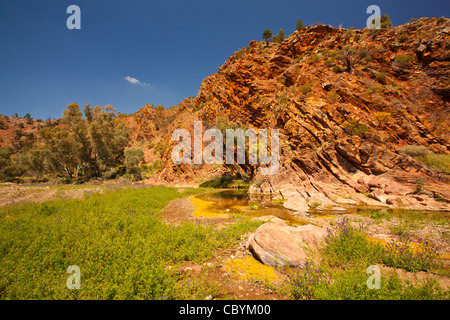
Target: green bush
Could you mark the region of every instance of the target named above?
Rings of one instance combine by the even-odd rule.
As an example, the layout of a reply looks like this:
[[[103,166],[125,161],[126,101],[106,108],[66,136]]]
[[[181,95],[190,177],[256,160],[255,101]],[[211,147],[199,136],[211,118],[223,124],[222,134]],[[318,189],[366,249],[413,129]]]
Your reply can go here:
[[[396,268],[401,268],[405,270],[414,272],[419,271],[427,271],[438,266],[438,249],[428,241],[424,239],[418,239],[418,244],[416,248],[411,248],[410,241],[411,238],[409,234],[403,232],[399,232],[399,239],[401,240],[388,244],[382,261],[388,266]]]
[[[296,25],[296,28],[294,28],[298,31],[302,31],[301,30],[305,29],[305,27],[306,27],[301,18],[298,18]]]
[[[409,37],[407,33],[403,33],[401,34],[397,37],[398,41],[402,43],[408,40]]]
[[[434,153],[424,146],[414,145],[406,145],[398,150],[398,152],[411,156],[425,164],[447,174],[450,174],[450,155],[440,154],[436,154]]]
[[[409,67],[414,60],[414,58],[410,55],[401,55],[397,56],[394,62],[394,66],[401,68],[405,68]]]
[[[328,286],[330,283],[329,278],[327,274],[316,267],[310,262],[306,262],[303,266],[296,266],[291,272],[289,276],[290,279],[289,284],[289,293],[292,299],[312,299],[316,298],[316,291],[320,287],[327,284]]]
[[[333,67],[333,72],[338,73],[343,73],[345,71],[344,68],[340,67],[342,66],[337,65]]]
[[[447,19],[443,16],[437,19],[437,24],[440,24],[445,22],[446,20]]]
[[[448,155],[431,153],[427,155],[422,157],[422,156],[417,159],[428,165],[446,174],[450,174],[450,155]]]
[[[356,120],[352,119],[347,121],[343,124],[344,128],[344,131],[351,135],[355,135],[364,138],[366,132],[369,130],[367,126],[363,124],[361,124]]]
[[[399,149],[398,151],[401,153],[406,154],[413,157],[417,157],[426,156],[430,154],[431,152],[429,149],[424,146],[416,145],[405,145],[405,146]]]
[[[380,259],[383,249],[380,245],[372,243],[365,234],[351,226],[347,218],[344,217],[341,221],[337,221],[336,229],[328,229],[328,235],[326,239],[326,246],[324,250],[324,258],[327,263],[332,266],[338,266],[345,265],[350,261],[358,264],[369,265],[377,263]]]
[[[299,87],[299,91],[304,94],[305,94],[309,93],[312,89],[311,85],[309,84],[305,84]]]

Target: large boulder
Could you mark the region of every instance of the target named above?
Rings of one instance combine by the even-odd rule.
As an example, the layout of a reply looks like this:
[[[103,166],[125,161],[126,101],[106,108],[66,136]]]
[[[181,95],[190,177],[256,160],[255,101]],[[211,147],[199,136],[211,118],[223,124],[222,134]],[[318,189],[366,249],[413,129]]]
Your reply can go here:
[[[314,248],[317,248],[324,239],[326,235],[326,230],[310,224],[301,226],[293,227],[288,225],[281,219],[274,217],[270,221],[262,225],[249,237],[248,244],[249,250],[263,263],[270,266],[276,267],[288,265],[291,266],[300,265],[305,262]]]

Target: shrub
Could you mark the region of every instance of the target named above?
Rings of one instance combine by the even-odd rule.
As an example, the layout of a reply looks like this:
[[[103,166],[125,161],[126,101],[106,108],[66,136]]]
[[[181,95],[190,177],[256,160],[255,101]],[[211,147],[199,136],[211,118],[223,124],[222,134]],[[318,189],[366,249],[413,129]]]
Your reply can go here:
[[[450,155],[440,154],[436,154],[429,150],[425,146],[413,145],[407,145],[397,150],[400,153],[406,154],[418,160],[427,165],[447,174],[450,174]]]
[[[329,277],[323,272],[316,268],[313,264],[309,262],[305,262],[304,266],[296,266],[291,272],[290,277],[289,293],[292,299],[311,299],[315,298],[315,292],[317,288],[323,285],[330,284]]]
[[[391,113],[387,112],[376,112],[375,117],[376,120],[380,122],[392,122],[393,120]]]
[[[351,39],[352,35],[353,37],[353,32],[352,30],[348,30],[344,35],[343,39],[344,41],[345,42],[346,42]]]
[[[337,58],[343,62],[346,67],[346,71],[351,72],[356,64],[360,63],[359,62],[370,54],[368,49],[364,47],[357,48],[354,46],[347,45],[343,47],[343,48],[339,53],[337,57]]]
[[[388,14],[383,14],[381,17],[381,29],[384,30],[385,30],[392,27],[392,23]]]
[[[341,73],[345,71],[341,66],[337,65],[333,67],[333,72],[337,73]]]
[[[380,245],[370,242],[366,235],[359,230],[352,227],[346,217],[345,217],[338,221],[335,229],[328,229],[328,235],[325,240],[326,246],[324,249],[324,258],[329,265],[336,266],[346,265],[350,261],[356,264],[370,265],[377,263],[380,259],[382,252],[382,248]]]
[[[398,55],[394,62],[394,66],[401,68],[406,68],[410,66],[410,65],[414,60],[414,58],[410,55]]]
[[[446,21],[446,18],[443,16],[437,19],[437,24],[440,24]]]
[[[334,102],[338,100],[339,98],[339,96],[337,92],[336,91],[332,91],[327,94],[327,95],[330,100]]]
[[[385,73],[381,72],[376,72],[375,74],[375,78],[379,81],[381,82],[384,81],[384,80],[386,77]]]
[[[332,58],[328,58],[328,59],[324,61],[324,65],[328,66],[332,64],[334,61],[334,59]]]
[[[299,91],[304,94],[305,94],[309,93],[312,89],[311,85],[309,84],[305,84],[299,87]]]
[[[301,18],[298,18],[296,25],[296,28],[294,28],[298,31],[302,31],[301,30],[305,29],[305,27],[306,27]]]
[[[402,43],[408,40],[409,36],[408,38],[408,34],[404,33],[403,33],[399,35],[397,39],[398,39],[398,41]]]
[[[313,54],[310,59],[311,59],[312,62],[316,62],[320,60],[322,57],[322,55],[320,54]]]
[[[425,156],[431,153],[432,152],[425,147],[426,146],[412,145],[405,145],[405,146],[399,149],[398,151],[401,153],[406,154],[413,157],[418,157]]]
[[[277,43],[281,43],[285,38],[285,34],[283,30],[281,28],[278,34],[279,35],[277,35],[273,37],[273,41]]]
[[[363,124],[360,124],[359,121],[353,119],[344,123],[344,131],[352,135],[356,135],[362,138],[364,138],[365,133],[368,131],[368,127]]]
[[[396,241],[387,245],[383,259],[383,262],[387,265],[396,268],[401,268],[411,272],[422,271],[427,271],[432,268],[437,266],[439,256],[437,247],[432,244],[427,240],[419,238],[418,243],[416,248],[412,248],[410,244],[411,237],[409,234],[399,231],[399,237],[400,241]]]
[[[432,153],[432,152],[425,156],[418,157],[418,159],[429,166],[447,174],[450,174],[450,155],[438,154]]]
[[[365,91],[366,94],[372,94],[377,92],[382,92],[384,91],[384,87],[381,84],[377,83],[369,83],[367,89]]]

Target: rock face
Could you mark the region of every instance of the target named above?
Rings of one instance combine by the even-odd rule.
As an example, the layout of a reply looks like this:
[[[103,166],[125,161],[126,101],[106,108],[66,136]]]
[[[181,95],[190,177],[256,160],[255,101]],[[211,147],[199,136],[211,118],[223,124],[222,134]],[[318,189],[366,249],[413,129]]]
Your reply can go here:
[[[438,23],[436,18],[422,18],[417,21],[375,33],[368,30],[348,30],[319,25],[295,32],[280,43],[272,43],[267,47],[264,42],[251,41],[248,46],[235,53],[214,73],[202,82],[197,96],[183,100],[176,108],[166,130],[152,135],[161,141],[152,150],[162,154],[161,167],[149,181],[164,184],[195,184],[195,180],[206,180],[226,174],[250,177],[256,183],[249,189],[252,195],[286,199],[286,207],[302,212],[312,206],[334,206],[338,203],[362,203],[374,205],[415,209],[450,210],[450,176],[398,151],[406,145],[420,145],[436,153],[449,155],[450,151],[450,56],[448,47],[450,20]],[[189,129],[193,138],[193,121],[202,121],[203,130],[216,127],[219,121],[229,127],[244,127],[256,129],[278,129],[280,133],[280,168],[275,176],[260,176],[258,165],[215,166],[205,165],[174,165],[171,161],[171,150],[177,142],[170,142],[170,134],[177,128]],[[351,72],[341,72],[346,66],[341,57],[347,47],[347,52],[353,52],[354,63]],[[366,52],[365,59],[357,60],[355,55]],[[425,182],[420,186],[423,192],[417,193],[417,181]],[[407,40],[398,41],[400,34],[408,34]],[[153,111],[148,114],[149,119],[156,115]],[[152,139],[143,134],[141,139]]]
[[[308,257],[309,250],[316,248],[324,239],[326,235],[326,231],[322,228],[311,225],[307,225],[295,227],[288,226],[283,220],[274,217],[268,222],[259,227],[249,238],[248,245],[249,250],[255,254],[259,259],[263,263],[270,266],[277,267],[287,265],[291,266],[300,265],[304,263]]]

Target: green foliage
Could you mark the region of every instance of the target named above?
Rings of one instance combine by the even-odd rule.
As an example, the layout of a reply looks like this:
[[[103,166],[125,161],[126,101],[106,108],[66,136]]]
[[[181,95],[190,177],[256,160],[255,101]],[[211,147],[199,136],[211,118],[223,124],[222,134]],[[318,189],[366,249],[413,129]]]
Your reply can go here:
[[[449,296],[449,292],[442,289],[437,280],[429,277],[421,281],[417,281],[401,280],[395,271],[389,272],[385,275],[381,274],[380,289],[369,289],[367,286],[367,280],[369,276],[366,272],[365,268],[355,267],[351,267],[342,271],[338,270],[331,273],[330,278],[333,284],[328,286],[323,284],[314,286],[314,298],[318,300],[446,300]]]
[[[220,177],[211,179],[200,184],[200,187],[207,188],[230,188],[247,189],[250,187],[251,183],[238,179],[235,177],[229,175],[225,175]]]
[[[375,115],[375,119],[381,123],[388,123],[393,121],[393,119],[391,113],[387,112],[376,112]]]
[[[337,73],[341,73],[345,71],[341,66],[337,65],[336,64],[333,68],[333,72]]]
[[[174,188],[158,187],[129,188],[102,194],[95,194],[82,200],[61,200],[0,208],[0,299],[157,299],[204,298],[187,289],[182,289],[187,280],[177,269],[185,260],[200,263],[212,256],[215,249],[229,247],[237,242],[242,234],[256,229],[260,224],[246,220],[216,230],[212,227],[189,223],[173,226],[165,224],[160,217],[160,211],[170,200],[199,192],[189,189],[181,193]],[[81,273],[81,290],[70,290],[65,286],[69,275],[65,272],[70,265],[79,265]],[[205,283],[196,288],[200,294],[213,290]]]
[[[423,157],[419,157],[418,159],[427,165],[447,174],[450,174],[450,155],[440,154],[431,153]]]
[[[426,147],[425,146],[413,145],[405,145],[405,146],[399,149],[398,151],[401,153],[406,154],[413,157],[420,157],[428,155],[431,151]]]
[[[265,30],[264,30],[262,38],[266,40],[266,46],[269,42],[269,40],[272,36],[272,34],[271,30],[267,29]]]
[[[364,233],[354,228],[350,225],[348,220],[344,217],[341,221],[338,221],[335,230],[329,229],[329,233],[326,239],[326,246],[324,250],[324,258],[330,266],[336,266],[345,265],[349,260],[356,264],[366,265],[366,266],[374,264],[380,260],[383,248],[377,244],[371,243]]]
[[[316,62],[322,59],[322,55],[320,53],[318,54],[313,54],[310,59],[311,59],[312,62]]]
[[[367,48],[363,47],[359,47],[348,45],[347,45],[342,48],[337,56],[337,59],[342,61],[346,67],[346,71],[351,73],[355,65],[359,63],[361,60],[370,55],[369,51]]]
[[[396,268],[401,268],[405,270],[414,272],[421,271],[427,271],[438,266],[438,259],[439,257],[437,248],[428,241],[424,239],[418,239],[418,244],[413,248],[410,244],[411,236],[404,232],[399,232],[399,237],[400,241],[396,241],[387,245],[383,261],[387,265]]]
[[[399,267],[414,271],[427,269],[431,266],[425,261],[436,261],[436,249],[424,240],[423,245],[415,254],[410,248],[391,246],[384,247],[372,241],[363,233],[362,229],[358,230],[351,226],[345,217],[339,221],[334,229],[329,229],[325,247],[321,249],[324,258],[321,264],[317,265],[307,262],[303,265],[296,266],[291,273],[287,291],[293,299],[342,300],[411,300],[422,299],[426,300],[435,299],[447,300],[450,296],[450,291],[442,288],[435,278],[428,277],[420,281],[401,280],[395,270],[380,272],[380,289],[369,289],[367,285],[370,276],[367,272],[367,267],[384,263],[394,267]],[[403,249],[404,253],[400,253]]]
[[[311,85],[309,84],[303,84],[305,85],[301,85],[299,88],[299,91],[304,94],[305,94],[309,93],[312,89]]]
[[[450,155],[442,154],[437,154],[431,151],[424,146],[414,145],[406,145],[398,150],[398,152],[408,155],[422,162],[427,165],[447,174],[450,174]]]
[[[305,29],[305,27],[306,27],[301,18],[298,18],[296,25],[296,28],[294,28],[298,31],[302,31],[301,30]]]
[[[144,154],[141,148],[133,148],[131,149],[127,149],[124,153],[125,157],[124,164],[128,173],[132,175],[134,181],[140,180],[142,179],[141,172],[140,164],[144,161]]]
[[[334,102],[338,101],[339,97],[338,93],[335,91],[330,91],[327,95],[328,98],[333,102]]]
[[[370,95],[374,93],[384,92],[384,88],[382,84],[376,83],[371,82],[367,84],[367,90],[366,88],[365,93]]]
[[[281,43],[285,38],[285,34],[283,30],[281,28],[279,32],[276,36],[275,35],[272,39],[273,41],[277,43]]]
[[[292,299],[299,299],[306,300],[312,299],[316,297],[316,290],[322,286],[330,284],[329,276],[311,263],[307,262],[302,266],[296,266],[291,272],[290,277],[289,293]]]
[[[401,68],[405,68],[409,67],[414,60],[414,58],[410,55],[401,55],[397,56],[394,62],[394,66]]]
[[[376,72],[375,74],[375,78],[379,81],[381,82],[384,81],[385,77],[386,79],[386,74],[382,72]]]
[[[388,29],[392,27],[392,23],[388,14],[383,14],[381,17],[381,29],[384,30]]]
[[[438,24],[444,23],[446,20],[447,19],[443,16],[439,18],[438,18],[436,22]]]
[[[404,33],[400,34],[397,38],[399,42],[403,43],[407,41],[409,37],[407,33]]]
[[[352,30],[348,30],[344,35],[343,39],[344,41],[345,42],[346,42],[352,38],[354,33],[353,32]]]
[[[46,166],[50,172],[60,175],[64,175],[69,179],[84,177],[86,179],[99,177],[105,172],[121,164],[124,159],[124,149],[128,142],[130,130],[125,124],[116,121],[116,111],[111,106],[91,108],[89,105],[85,106],[84,111],[86,118],[84,119],[77,103],[68,106],[64,111],[62,122],[66,127],[45,127],[39,131],[43,144],[34,148],[40,148],[40,153],[45,160]]]
[[[360,124],[358,120],[352,119],[347,121],[343,124],[344,128],[344,131],[352,135],[356,135],[362,138],[364,138],[365,133],[368,131],[368,127],[366,125],[362,124]]]

